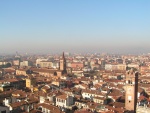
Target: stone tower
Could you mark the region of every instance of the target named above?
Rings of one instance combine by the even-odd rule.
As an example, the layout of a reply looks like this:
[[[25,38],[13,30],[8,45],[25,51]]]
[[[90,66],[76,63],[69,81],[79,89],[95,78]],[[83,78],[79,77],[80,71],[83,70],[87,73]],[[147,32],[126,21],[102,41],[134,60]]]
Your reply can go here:
[[[126,86],[125,101],[125,106],[126,110],[133,111],[135,113],[136,113],[137,98],[138,86],[138,72],[134,70],[136,69],[132,68],[126,72]]]
[[[66,60],[64,55],[64,51],[62,57],[60,60],[60,70],[62,71],[66,71]]]

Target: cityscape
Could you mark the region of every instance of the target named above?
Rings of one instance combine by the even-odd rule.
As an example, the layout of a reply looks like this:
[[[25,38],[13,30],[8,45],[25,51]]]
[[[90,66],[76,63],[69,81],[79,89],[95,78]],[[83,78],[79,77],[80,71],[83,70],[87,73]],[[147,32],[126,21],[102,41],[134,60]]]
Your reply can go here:
[[[110,1],[112,0],[75,0],[21,0],[1,0],[0,3],[0,59],[0,113],[150,113],[150,38],[149,30],[150,32],[150,17],[149,13],[150,9],[150,1],[146,0],[128,0],[124,1],[118,0]]]

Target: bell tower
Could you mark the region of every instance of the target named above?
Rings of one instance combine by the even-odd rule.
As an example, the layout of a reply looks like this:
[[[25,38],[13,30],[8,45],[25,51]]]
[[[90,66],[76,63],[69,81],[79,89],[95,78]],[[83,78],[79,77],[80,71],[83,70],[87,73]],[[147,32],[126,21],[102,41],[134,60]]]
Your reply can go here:
[[[125,101],[125,106],[126,110],[133,111],[135,113],[136,113],[137,98],[138,84],[138,72],[134,70],[136,69],[132,68],[126,72],[126,86]]]
[[[66,60],[64,55],[64,51],[62,57],[60,60],[60,70],[62,71],[66,71]]]

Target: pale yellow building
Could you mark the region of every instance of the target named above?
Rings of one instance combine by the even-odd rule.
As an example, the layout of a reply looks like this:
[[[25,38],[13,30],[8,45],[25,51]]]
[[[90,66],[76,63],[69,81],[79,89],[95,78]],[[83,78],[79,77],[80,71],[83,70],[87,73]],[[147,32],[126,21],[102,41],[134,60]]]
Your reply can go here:
[[[27,88],[31,88],[31,79],[26,79],[26,86]]]
[[[39,66],[42,68],[51,68],[53,65],[53,63],[49,61],[41,61],[40,63],[39,61]]]
[[[27,76],[26,71],[28,70],[26,69],[20,69],[16,70],[16,75],[23,75]]]

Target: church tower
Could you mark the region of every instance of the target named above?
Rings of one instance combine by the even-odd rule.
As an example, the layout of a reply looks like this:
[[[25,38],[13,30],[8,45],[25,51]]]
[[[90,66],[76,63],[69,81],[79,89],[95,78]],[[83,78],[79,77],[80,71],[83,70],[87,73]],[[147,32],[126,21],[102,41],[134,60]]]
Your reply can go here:
[[[60,70],[62,71],[66,71],[66,60],[64,55],[64,51],[62,57],[60,60]]]
[[[138,84],[138,72],[134,70],[134,68],[132,68],[132,69],[127,71],[126,74],[126,86],[125,101],[125,106],[126,110],[133,111],[135,113],[136,113],[137,98]]]

